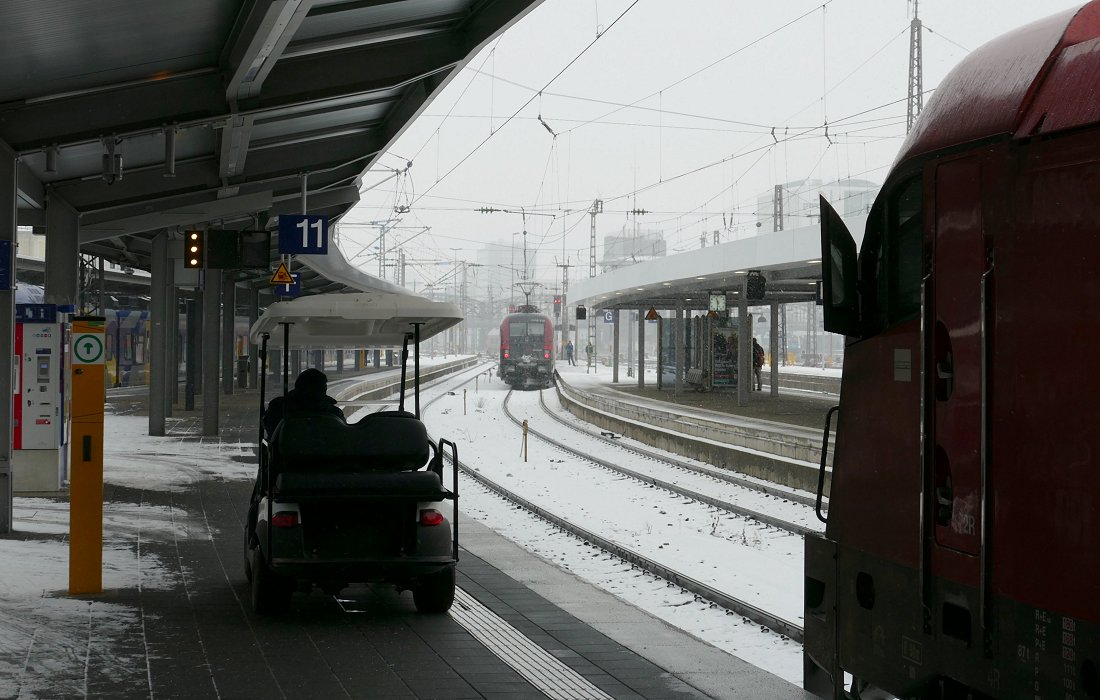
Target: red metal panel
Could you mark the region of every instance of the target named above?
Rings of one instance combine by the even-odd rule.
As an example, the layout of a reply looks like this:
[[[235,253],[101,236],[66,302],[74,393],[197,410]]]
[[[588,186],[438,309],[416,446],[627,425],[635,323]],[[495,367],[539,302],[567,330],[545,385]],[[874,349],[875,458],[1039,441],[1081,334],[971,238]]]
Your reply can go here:
[[[913,320],[873,337],[846,347],[840,413],[838,418],[827,531],[829,539],[879,557],[915,568],[918,562],[919,476],[919,320]]]
[[[1098,122],[1100,118],[1100,85],[1097,80],[1100,70],[1100,39],[1096,38],[1065,48],[1058,57],[1053,68],[1039,90],[1016,134],[1020,137],[1036,134],[1044,134]]]
[[[980,479],[981,383],[980,291],[981,277],[985,270],[981,209],[982,198],[980,162],[974,158],[941,163],[936,169],[935,196],[933,300],[934,320],[931,336],[933,359],[933,462],[935,511],[935,539],[938,544],[971,554],[979,552],[981,491]],[[949,491],[950,504],[943,503]]]
[[[915,156],[968,142],[1014,132],[1029,92],[1051,56],[1057,49],[1076,12],[1071,10],[1053,16],[1018,29],[986,44],[970,54],[939,85],[900,151],[895,165]],[[1095,0],[1086,7],[1090,18],[1100,7],[1100,0]],[[1081,28],[1091,27],[1091,22],[1082,22]]]
[[[1100,623],[1100,440],[1096,402],[1100,392],[1100,374],[1095,367],[1100,340],[1100,287],[1096,277],[1100,264],[1096,227],[1100,217],[1100,130],[1094,129],[1071,136],[1031,143],[1017,160],[1023,167],[1011,196],[1015,207],[1014,225],[994,234],[996,319],[993,335],[992,479],[995,491],[993,546],[994,592],[1031,605]]]

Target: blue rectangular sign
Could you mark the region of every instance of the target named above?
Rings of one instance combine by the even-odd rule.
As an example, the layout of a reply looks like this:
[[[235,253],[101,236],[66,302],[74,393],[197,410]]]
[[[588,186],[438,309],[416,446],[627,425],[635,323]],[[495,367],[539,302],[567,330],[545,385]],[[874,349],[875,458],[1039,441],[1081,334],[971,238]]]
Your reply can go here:
[[[603,310],[603,322],[609,324],[613,324],[615,321],[615,310]]]
[[[284,255],[288,254],[299,255],[324,255],[328,253],[328,224],[327,217],[311,215],[279,215],[279,253]]]
[[[12,241],[6,240],[0,240],[0,290],[9,291],[13,288],[14,275],[13,274],[13,268]]]
[[[16,306],[16,321],[20,323],[55,323],[57,320],[57,305],[51,304],[17,303]]]
[[[301,295],[301,282],[299,273],[290,273],[294,279],[294,283],[285,285],[274,285],[273,289],[276,297],[294,298]]]

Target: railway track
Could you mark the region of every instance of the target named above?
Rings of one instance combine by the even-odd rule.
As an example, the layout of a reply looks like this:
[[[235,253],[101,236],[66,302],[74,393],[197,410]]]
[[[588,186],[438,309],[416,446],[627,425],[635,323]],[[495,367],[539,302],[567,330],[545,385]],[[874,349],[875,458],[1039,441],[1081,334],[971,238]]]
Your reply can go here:
[[[748,518],[802,537],[815,531],[797,524],[789,522],[777,517],[715,498],[661,479],[613,463],[588,454],[551,437],[529,425],[528,432],[551,445],[580,459],[594,463],[606,469],[733,514]],[[510,391],[503,406],[506,415],[515,425],[522,426],[523,422],[508,410],[508,403],[512,393]],[[646,455],[660,463],[670,463],[657,455]],[[712,477],[711,473],[696,469],[692,470]],[[540,405],[547,410],[543,402],[540,392]],[[621,446],[615,442],[616,447]]]
[[[701,466],[663,454],[658,453],[633,444],[629,444],[587,431],[564,419],[546,406],[542,395],[540,392],[540,403],[548,415],[559,423],[591,438],[615,445],[620,449],[631,452],[639,456],[661,462],[681,469],[710,477],[739,487],[756,491],[813,508],[816,503],[813,496],[759,482],[713,468]]]
[[[747,620],[799,643],[803,642],[803,628],[797,624],[700,581],[578,525],[523,497],[464,463],[459,459],[457,467],[463,475],[472,478],[488,490],[528,511],[556,527],[630,564],[719,607],[741,616]],[[446,390],[422,403],[422,408],[426,408],[446,395]],[[450,386],[452,391],[472,381],[474,377],[467,377]],[[700,494],[692,494],[689,498],[705,502]],[[654,483],[643,477],[645,483]],[[583,456],[587,460],[592,460],[590,456]]]

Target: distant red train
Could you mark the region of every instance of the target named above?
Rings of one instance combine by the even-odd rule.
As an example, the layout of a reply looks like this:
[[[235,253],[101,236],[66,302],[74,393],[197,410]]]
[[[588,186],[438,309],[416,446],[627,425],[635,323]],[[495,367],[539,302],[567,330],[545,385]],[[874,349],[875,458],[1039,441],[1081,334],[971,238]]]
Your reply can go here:
[[[821,200],[826,329],[847,335],[840,410],[825,535],[805,538],[805,688],[824,698],[896,697],[945,700],[989,698],[1100,699],[1100,374],[1092,359],[1100,339],[1100,0],[1081,7],[1023,27],[974,51],[939,86],[908,138],[871,211],[860,255],[838,216]]]
[[[506,315],[500,324],[498,376],[513,388],[548,388],[553,381],[554,365],[554,324],[547,315],[539,313],[535,306],[523,305],[514,313]]]

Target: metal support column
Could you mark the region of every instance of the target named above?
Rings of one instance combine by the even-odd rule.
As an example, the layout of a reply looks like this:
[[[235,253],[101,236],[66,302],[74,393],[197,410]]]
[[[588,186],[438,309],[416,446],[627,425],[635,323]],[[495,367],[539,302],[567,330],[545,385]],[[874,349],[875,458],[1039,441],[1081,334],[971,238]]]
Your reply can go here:
[[[365,351],[361,348],[355,348],[354,351],[353,368],[356,373],[359,373],[363,368],[363,354]]]
[[[740,292],[738,302],[738,373],[737,386],[738,406],[745,406],[749,404],[750,392],[753,385],[752,368],[752,320],[748,311],[747,300],[747,276],[742,276]]]
[[[222,392],[226,395],[232,395],[234,391],[234,370],[236,349],[235,344],[236,289],[234,272],[227,270],[222,272],[222,283],[223,287],[222,298],[221,325],[221,378]]]
[[[174,408],[178,393],[178,352],[179,322],[178,303],[175,284],[175,261],[166,253],[165,284],[165,310],[166,314],[165,339],[166,345],[164,383],[165,390],[164,403],[166,417],[172,417]]]
[[[769,351],[771,359],[770,372],[770,396],[777,397],[779,393],[779,360],[778,356],[779,350],[779,333],[778,329],[779,307],[778,302],[771,302],[769,346]]]
[[[616,384],[619,380],[619,351],[620,337],[619,339],[621,309],[616,309],[613,318],[613,333],[612,366],[612,382]]]
[[[162,231],[156,234],[152,241],[150,264],[151,268],[149,313],[151,335],[148,356],[150,363],[150,374],[148,378],[148,435],[153,436],[165,436],[166,411],[167,325],[167,298],[165,281],[167,261],[167,233]]]
[[[197,351],[195,356],[194,371],[195,375],[194,384],[196,394],[202,394],[205,385],[203,379],[203,364],[205,355],[202,351],[204,344],[204,332],[205,324],[204,319],[205,309],[204,292],[202,287],[195,289],[193,293],[196,304],[197,321],[194,325],[194,332]],[[205,271],[201,271],[204,276]]]
[[[249,356],[249,386],[256,389],[259,385],[259,372],[258,349],[256,345],[250,339],[248,352]],[[249,291],[249,301],[248,316],[249,330],[259,318],[259,287],[252,287]]]
[[[80,271],[79,246],[79,230],[77,213],[67,202],[51,190],[47,196],[46,219],[47,223],[45,285],[45,302],[61,305],[78,303]]]
[[[336,356],[336,374],[341,375],[344,370],[344,357],[345,351],[342,347],[335,350]]]
[[[645,335],[645,311],[639,310],[637,321],[638,348],[637,355],[637,382],[639,390],[643,388],[645,384],[644,377],[645,347],[644,345]]]
[[[0,357],[12,358],[14,353],[15,266],[16,260],[15,247],[17,228],[17,159],[5,144],[0,144],[0,257],[0,268],[9,273],[8,284],[0,287]],[[0,533],[6,534],[13,531],[12,467],[13,402],[10,398],[13,394],[13,373],[9,371],[0,372],[0,397],[6,397],[0,404]]]
[[[202,348],[203,436],[217,436],[219,432],[219,359],[222,350],[220,341],[221,319],[220,313],[222,290],[222,273],[218,270],[204,270],[205,284],[203,293]]]
[[[185,375],[184,406],[185,411],[195,411],[195,395],[198,390],[198,366],[200,361],[197,329],[200,324],[199,306],[194,293],[189,293],[186,303]]]
[[[105,268],[105,261],[103,257],[99,257],[98,262],[98,273],[97,288],[98,292],[97,315],[106,315]]]
[[[683,387],[684,367],[684,313],[683,302],[677,301],[673,331],[674,340],[673,338],[675,357],[675,368],[674,393],[678,394],[682,393]],[[662,371],[659,366],[658,372]]]

